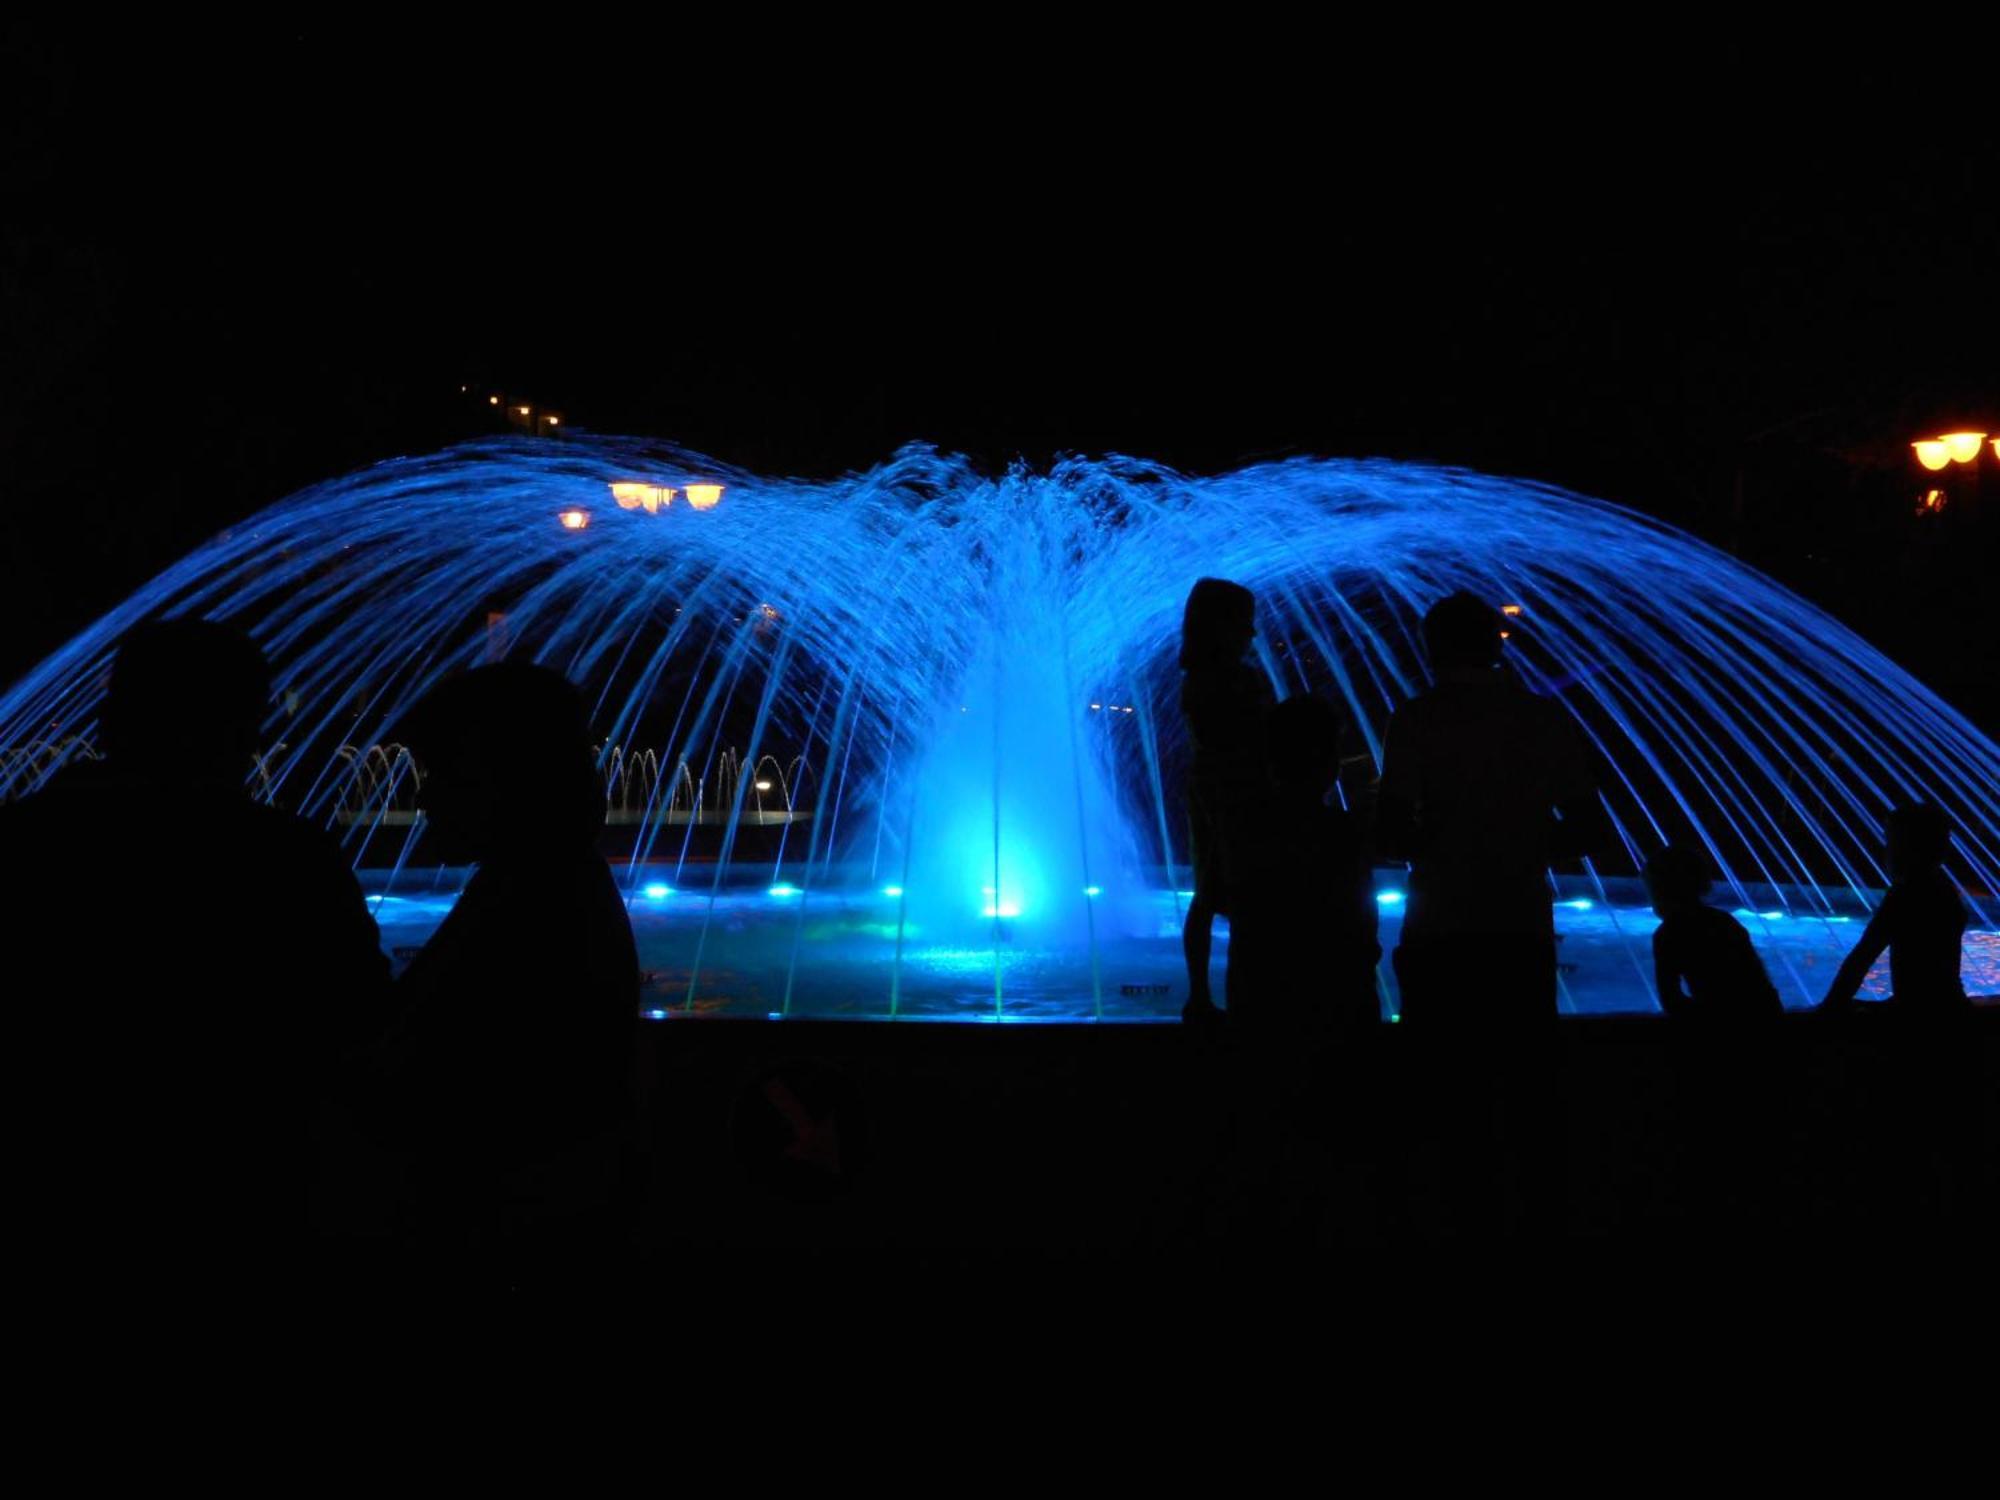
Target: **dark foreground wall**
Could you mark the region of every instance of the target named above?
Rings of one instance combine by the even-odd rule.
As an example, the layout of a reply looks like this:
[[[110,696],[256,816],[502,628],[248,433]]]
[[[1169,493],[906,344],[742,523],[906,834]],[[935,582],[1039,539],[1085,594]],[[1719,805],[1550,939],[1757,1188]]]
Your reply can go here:
[[[1761,1048],[1702,1051],[1661,1018],[1571,1019],[1553,1032],[1553,1134],[1533,1130],[1538,1067],[1490,1050],[1449,1052],[1405,1028],[1390,1027],[1358,1068],[1337,1057],[1313,1070],[1252,1061],[1180,1028],[667,1021],[647,1028],[657,1070],[649,1188],[641,1232],[646,1251],[684,1265],[853,1252],[931,1260],[1053,1253],[1126,1254],[1254,1244],[1267,1239],[1361,1253],[1525,1235],[1534,1177],[1487,1098],[1438,1109],[1440,1079],[1461,1099],[1491,1088],[1531,1118],[1518,1140],[1552,1139],[1559,1166],[1558,1235],[1581,1249],[1673,1237],[1757,1236],[1839,1244],[1979,1235],[1992,1223],[2000,1012],[1984,1007],[1948,1037],[1909,1037],[1882,1017],[1787,1016]],[[1289,1087],[1295,1102],[1276,1116],[1264,1106]]]

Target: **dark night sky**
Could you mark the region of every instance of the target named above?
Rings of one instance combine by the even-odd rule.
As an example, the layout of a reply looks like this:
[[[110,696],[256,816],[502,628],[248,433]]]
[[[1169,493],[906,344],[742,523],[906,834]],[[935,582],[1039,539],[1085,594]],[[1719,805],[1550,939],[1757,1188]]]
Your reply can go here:
[[[68,39],[11,38],[0,397],[0,677],[10,677],[220,525],[319,477],[478,431],[457,390],[468,379],[561,408],[580,427],[661,433],[752,468],[826,474],[869,464],[910,438],[968,451],[985,464],[1122,448],[1206,471],[1281,452],[1370,453],[1435,459],[1554,480],[1674,518],[1814,594],[1996,727],[1980,661],[1994,626],[1964,595],[1993,573],[1993,488],[1944,549],[1860,508],[1901,503],[1910,422],[1999,418],[1995,143],[1893,81],[1788,52],[1784,67],[1734,51],[1519,71],[1434,63],[1371,39],[1268,37],[1181,59],[992,39],[823,57],[796,35],[780,50],[703,49],[703,37],[537,39],[500,33],[383,53],[371,37],[283,33],[106,57]],[[1877,585],[1885,537],[1904,550],[1894,590]]]

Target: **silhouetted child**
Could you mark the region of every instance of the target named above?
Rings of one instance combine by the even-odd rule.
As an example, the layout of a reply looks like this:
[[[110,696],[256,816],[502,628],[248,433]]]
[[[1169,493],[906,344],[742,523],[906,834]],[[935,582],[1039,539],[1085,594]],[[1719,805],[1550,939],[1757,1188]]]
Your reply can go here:
[[[1711,882],[1701,857],[1683,846],[1670,846],[1653,857],[1644,870],[1646,885],[1660,923],[1652,941],[1660,1005],[1669,1016],[1705,1022],[1721,1022],[1779,1015],[1783,1006],[1744,928],[1731,916],[1702,902]]]
[[[1255,633],[1253,595],[1237,583],[1204,577],[1193,586],[1185,607],[1179,663],[1184,674],[1181,700],[1193,747],[1188,799],[1195,890],[1184,921],[1183,942],[1190,992],[1182,1017],[1191,1023],[1217,1020],[1209,976],[1213,917],[1230,914],[1235,883],[1270,785],[1265,724],[1273,700],[1267,678],[1244,660]]]
[[[1887,820],[1887,851],[1892,883],[1860,938],[1839,969],[1822,1004],[1831,1010],[1849,1007],[1873,963],[1886,948],[1890,955],[1893,1007],[1905,1015],[1959,1013],[1969,1006],[1960,978],[1960,953],[1966,918],[1964,906],[1942,866],[1949,849],[1949,826],[1937,808],[1918,804],[1896,809]]]
[[[1765,1024],[1782,1014],[1782,1004],[1744,928],[1731,916],[1702,902],[1711,880],[1702,857],[1686,846],[1668,846],[1648,861],[1643,875],[1660,923],[1653,942],[1659,1001],[1674,1025],[1675,1111],[1680,1149],[1679,1191],[1683,1210],[1698,1229],[1725,1223],[1739,1229],[1769,1210],[1769,1153],[1774,1138],[1775,1074],[1769,1054],[1775,1028]]]

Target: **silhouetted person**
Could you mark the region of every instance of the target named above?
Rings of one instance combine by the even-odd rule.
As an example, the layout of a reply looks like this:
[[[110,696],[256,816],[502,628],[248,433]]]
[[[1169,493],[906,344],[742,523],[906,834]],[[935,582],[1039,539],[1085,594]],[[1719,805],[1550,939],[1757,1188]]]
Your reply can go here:
[[[89,1240],[141,1275],[158,1259],[182,1273],[229,1277],[302,1229],[311,1173],[308,1137],[321,1083],[341,1053],[373,1039],[385,1022],[389,972],[376,928],[348,862],[327,832],[253,799],[246,788],[270,695],[268,668],[257,648],[235,627],[187,618],[138,626],[115,657],[102,719],[103,762],[71,762],[39,793],[0,811],[0,951],[6,952],[20,1087],[42,1119],[29,1168],[46,1195],[30,1235]]]
[[[1213,918],[1230,915],[1234,882],[1239,878],[1257,817],[1266,815],[1270,781],[1265,722],[1273,700],[1267,678],[1244,660],[1254,634],[1254,596],[1242,586],[1220,579],[1198,579],[1186,601],[1179,664],[1184,674],[1181,701],[1193,746],[1188,798],[1195,890],[1184,921],[1183,943],[1190,984],[1183,1020],[1199,1022],[1216,1020],[1209,975]]]
[[[1927,805],[1908,805],[1892,812],[1887,823],[1887,850],[1892,883],[1857,943],[1841,965],[1822,1003],[1832,1010],[1850,1006],[1870,968],[1886,947],[1890,953],[1892,1007],[1906,1015],[1963,1013],[1969,1003],[1960,979],[1961,944],[1967,919],[1964,905],[1942,865],[1949,851],[1949,827],[1942,812]]]
[[[1882,1031],[1852,1053],[1855,1079],[1868,1106],[1860,1162],[1864,1216],[1860,1230],[1868,1234],[1893,1224],[1902,1232],[1991,1206],[1991,1150],[1980,1148],[1982,1106],[1993,1090],[1979,1048],[1965,1032],[1973,1012],[1959,975],[1966,910],[1943,865],[1951,844],[1948,821],[1936,807],[1921,804],[1899,807],[1888,816],[1886,844],[1892,883],[1856,945],[1840,965],[1822,1005],[1834,1013],[1849,1011],[1867,973],[1886,947],[1889,955],[1892,996],[1880,1009]]]
[[[401,1014],[378,1067],[385,1130],[414,1165],[410,1200],[419,1233],[448,1243],[523,1241],[605,1229],[629,1144],[640,974],[626,909],[595,840],[604,819],[604,796],[592,763],[586,714],[575,688],[554,672],[520,663],[473,670],[438,687],[412,711],[399,733],[425,770],[419,797],[443,861],[478,865],[451,912],[396,984]]]
[[[1330,801],[1339,776],[1342,716],[1322,699],[1298,695],[1277,705],[1268,719],[1271,785],[1232,886],[1227,1020],[1236,1060],[1235,1169],[1259,1230],[1317,1241],[1334,1173],[1343,1165],[1370,1165],[1378,1152],[1380,1008],[1375,973],[1380,954],[1372,875],[1357,820]]]
[[[1328,803],[1340,772],[1341,714],[1322,699],[1299,695],[1277,705],[1268,718],[1272,792],[1260,812],[1266,828],[1232,893],[1228,1007],[1232,1032],[1300,1036],[1374,1028],[1381,1019],[1374,971],[1380,956],[1372,875],[1360,831],[1347,811]]]
[[[1777,1125],[1781,1070],[1774,1066],[1772,1021],[1783,1013],[1782,1004],[1744,928],[1733,917],[1702,902],[1711,882],[1703,857],[1687,846],[1668,846],[1648,861],[1643,876],[1660,922],[1653,943],[1659,1000],[1674,1026],[1675,1112],[1681,1146],[1682,1205],[1701,1228],[1722,1217],[1739,1230],[1756,1222],[1771,1205],[1768,1172]]]
[[[1490,1200],[1502,1173],[1489,1148],[1505,1141],[1520,1160],[1530,1228],[1549,1234],[1560,1228],[1562,1172],[1553,1031],[1558,980],[1548,866],[1593,849],[1601,816],[1580,739],[1559,705],[1529,693],[1501,668],[1503,616],[1463,591],[1438,602],[1422,622],[1434,683],[1392,714],[1385,737],[1378,803],[1378,853],[1410,864],[1403,931],[1394,957],[1403,1022],[1427,1039],[1423,1130],[1440,1130],[1451,1196],[1466,1202],[1475,1181]]]
[[[1525,691],[1501,666],[1503,616],[1482,601],[1462,591],[1437,603],[1422,622],[1434,683],[1392,714],[1385,737],[1378,807],[1378,852],[1411,866],[1406,912],[1395,962],[1407,1022],[1508,1026],[1552,1017],[1556,1000],[1556,961],[1548,868],[1553,861],[1581,856],[1594,849],[1602,819],[1580,738],[1559,705]]]
[[[1684,846],[1671,846],[1657,853],[1645,868],[1645,880],[1660,925],[1654,933],[1653,948],[1660,1005],[1668,1015],[1697,1021],[1722,1023],[1781,1015],[1783,1007],[1746,930],[1731,916],[1702,902],[1711,880],[1700,856]]]

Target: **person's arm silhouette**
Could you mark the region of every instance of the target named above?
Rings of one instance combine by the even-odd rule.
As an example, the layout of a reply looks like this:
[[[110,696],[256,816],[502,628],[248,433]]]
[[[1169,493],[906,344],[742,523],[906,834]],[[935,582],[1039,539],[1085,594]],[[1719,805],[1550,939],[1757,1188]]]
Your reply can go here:
[[[1890,945],[1899,907],[1896,891],[1892,887],[1855,945],[1843,961],[1820,1004],[1822,1009],[1836,1011],[1849,1009],[1873,964]]]

